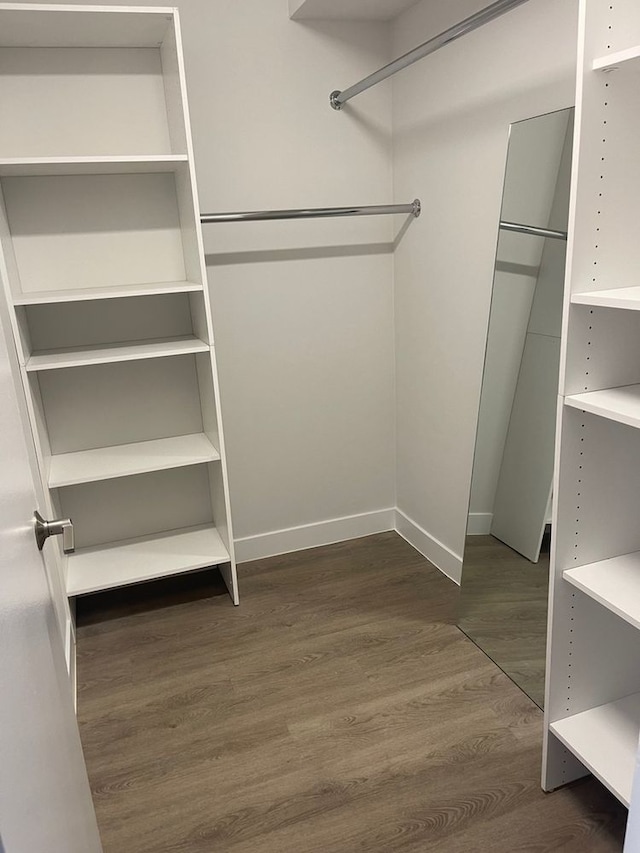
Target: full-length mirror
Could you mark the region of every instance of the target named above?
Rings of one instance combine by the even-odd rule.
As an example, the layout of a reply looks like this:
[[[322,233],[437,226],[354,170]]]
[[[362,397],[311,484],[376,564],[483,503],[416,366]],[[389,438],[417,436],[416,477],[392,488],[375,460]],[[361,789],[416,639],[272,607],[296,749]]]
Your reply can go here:
[[[510,132],[480,408],[479,413],[462,580],[459,627],[539,705],[543,705],[550,531],[556,409],[574,109],[567,109],[512,124]]]

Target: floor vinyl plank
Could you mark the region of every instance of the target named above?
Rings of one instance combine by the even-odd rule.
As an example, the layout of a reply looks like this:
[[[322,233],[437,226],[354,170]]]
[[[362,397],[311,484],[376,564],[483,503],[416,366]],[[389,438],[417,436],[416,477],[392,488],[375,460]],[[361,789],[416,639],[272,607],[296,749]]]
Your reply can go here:
[[[458,588],[393,532],[247,564],[240,568],[242,604],[233,608],[213,571],[79,600],[77,616],[80,730],[105,853],[362,853],[485,853],[565,851],[569,853],[610,853],[621,850],[626,811],[592,778],[549,795],[540,789],[542,713],[455,625]]]
[[[493,660],[542,708],[544,698],[548,586],[550,553],[550,537],[545,535],[538,563],[533,563],[491,535],[466,536],[462,590],[459,609],[459,627]]]

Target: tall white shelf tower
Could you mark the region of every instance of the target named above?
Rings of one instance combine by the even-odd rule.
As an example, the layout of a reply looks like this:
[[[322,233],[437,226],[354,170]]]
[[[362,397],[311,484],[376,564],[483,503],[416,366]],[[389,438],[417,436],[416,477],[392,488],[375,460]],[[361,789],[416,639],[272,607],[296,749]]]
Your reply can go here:
[[[5,315],[12,329],[20,367],[17,382],[23,389],[49,513],[73,518],[77,552],[59,559],[66,595],[72,597],[219,564],[234,604],[238,596],[211,314],[201,233],[178,16],[174,8],[0,4],[0,263]]]
[[[550,790],[592,771],[624,804],[629,805],[640,726],[640,241],[637,229],[640,218],[640,110],[640,4],[635,0],[581,0],[576,124],[577,130],[569,240],[569,262],[565,304],[554,523],[555,537],[551,581],[543,785]]]

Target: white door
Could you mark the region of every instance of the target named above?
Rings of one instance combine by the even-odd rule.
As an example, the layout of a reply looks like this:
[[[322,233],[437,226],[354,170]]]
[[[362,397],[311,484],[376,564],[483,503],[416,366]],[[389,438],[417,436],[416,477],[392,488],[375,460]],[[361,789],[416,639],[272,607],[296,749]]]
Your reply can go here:
[[[0,754],[0,852],[19,853],[99,853],[101,848],[74,711],[70,684],[65,665],[62,641],[43,561],[35,543],[32,519],[37,506],[27,449],[19,415],[17,396],[12,381],[6,338],[0,325]]]
[[[640,743],[639,745],[636,761],[629,813],[624,844],[624,853],[639,853],[640,849]]]

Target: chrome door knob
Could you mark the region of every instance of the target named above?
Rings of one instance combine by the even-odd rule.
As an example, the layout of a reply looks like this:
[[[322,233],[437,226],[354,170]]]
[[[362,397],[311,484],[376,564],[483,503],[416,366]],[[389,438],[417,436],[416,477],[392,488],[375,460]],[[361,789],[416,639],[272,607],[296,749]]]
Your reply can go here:
[[[62,535],[63,539],[63,552],[66,554],[74,553],[75,549],[73,525],[71,519],[68,518],[45,521],[37,510],[34,513],[34,524],[36,540],[39,550],[43,549],[45,541],[52,535]]]

